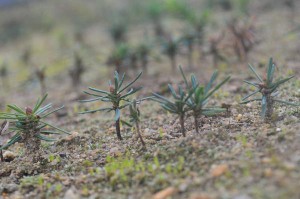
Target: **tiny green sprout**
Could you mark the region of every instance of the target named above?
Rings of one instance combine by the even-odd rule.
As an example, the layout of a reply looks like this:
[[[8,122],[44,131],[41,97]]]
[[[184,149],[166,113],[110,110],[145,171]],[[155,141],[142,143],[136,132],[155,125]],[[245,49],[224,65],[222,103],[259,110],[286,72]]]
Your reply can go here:
[[[8,130],[15,133],[6,144],[0,147],[0,150],[5,149],[18,142],[24,143],[28,154],[37,154],[40,149],[41,140],[49,142],[55,141],[55,139],[48,137],[48,135],[55,134],[59,134],[64,133],[69,134],[68,132],[44,121],[48,116],[62,109],[64,106],[53,110],[49,110],[53,107],[51,103],[44,106],[41,105],[45,102],[47,97],[47,93],[42,99],[38,99],[33,109],[28,107],[23,110],[16,105],[8,105],[8,109],[9,108],[15,112],[11,113],[0,112],[0,118],[9,121],[10,123]]]
[[[256,90],[243,98],[241,103],[244,104],[254,101],[261,101],[261,115],[265,120],[266,121],[270,119],[272,115],[274,102],[276,102],[287,105],[296,106],[300,106],[300,104],[293,103],[286,101],[280,100],[275,98],[278,94],[277,90],[280,85],[288,81],[294,77],[295,76],[292,76],[282,79],[274,81],[274,74],[276,66],[275,65],[272,58],[270,58],[268,67],[266,77],[263,78],[257,74],[257,73],[253,66],[249,65],[250,70],[254,73],[255,76],[258,81],[256,82],[252,82],[245,80],[243,81],[251,86],[257,87],[256,88]],[[248,99],[249,98],[259,92],[262,96],[258,98]]]
[[[143,146],[145,146],[145,143],[141,135],[140,130],[140,113],[139,109],[137,105],[137,101],[135,100],[133,100],[132,105],[131,103],[129,107],[130,113],[130,122],[134,124],[135,124],[136,131],[138,135]]]
[[[217,107],[205,107],[208,102],[210,97],[226,83],[230,78],[230,77],[225,78],[225,79],[213,88],[214,81],[216,80],[218,73],[214,72],[210,79],[210,80],[206,86],[199,85],[199,83],[195,75],[191,75],[191,85],[189,84],[185,75],[181,67],[179,67],[186,86],[188,90],[192,93],[191,97],[187,100],[187,105],[189,108],[193,113],[195,129],[198,134],[199,132],[198,127],[199,127],[198,123],[198,119],[201,115],[210,116],[226,111],[226,109]]]
[[[179,41],[171,37],[168,38],[164,40],[163,39],[162,46],[162,52],[169,58],[171,63],[171,67],[172,71],[175,71],[176,67],[176,57],[179,52]]]
[[[160,103],[161,107],[167,111],[173,114],[177,114],[179,117],[179,119],[181,127],[181,132],[184,137],[186,136],[185,132],[185,128],[184,124],[185,116],[186,112],[190,109],[187,106],[187,102],[190,98],[194,92],[196,90],[191,89],[186,92],[183,89],[181,85],[178,85],[178,92],[177,94],[175,90],[171,84],[168,84],[169,89],[174,99],[174,101],[170,101],[170,100],[156,93],[153,93],[154,97],[156,97],[152,100],[159,102],[157,103]]]
[[[88,89],[94,92],[92,93],[84,91],[87,94],[96,97],[91,99],[85,100],[80,101],[83,102],[90,102],[99,101],[108,102],[112,104],[112,106],[98,109],[81,112],[80,114],[93,113],[100,111],[108,111],[106,112],[114,111],[115,115],[114,119],[115,121],[116,133],[119,140],[122,140],[122,138],[120,130],[120,120],[121,110],[126,107],[130,105],[131,103],[130,99],[128,97],[132,95],[142,89],[142,87],[134,88],[130,88],[141,76],[142,72],[132,81],[126,85],[124,87],[123,84],[125,76],[125,72],[120,79],[119,74],[116,70],[114,76],[114,84],[113,86],[110,80],[109,83],[109,91],[106,91],[90,87]],[[125,104],[121,106],[121,102],[125,102]],[[131,89],[127,92],[125,91],[129,88]],[[123,94],[123,92],[126,92],[126,93]]]
[[[72,82],[72,87],[73,85],[76,89],[81,83],[81,79],[82,75],[85,71],[85,67],[83,63],[82,58],[77,54],[79,53],[75,53],[74,58],[74,63],[73,67],[69,70],[69,74],[71,78]]]

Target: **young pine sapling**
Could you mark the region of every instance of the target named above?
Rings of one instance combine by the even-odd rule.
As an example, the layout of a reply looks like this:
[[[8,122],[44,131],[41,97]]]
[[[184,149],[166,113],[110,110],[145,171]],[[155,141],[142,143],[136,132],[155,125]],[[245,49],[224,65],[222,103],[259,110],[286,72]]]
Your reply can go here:
[[[168,86],[171,93],[174,99],[174,101],[172,101],[156,93],[153,93],[154,97],[156,97],[152,100],[159,102],[157,103],[160,103],[161,107],[167,111],[173,114],[177,114],[179,117],[180,124],[181,128],[181,132],[184,137],[186,136],[184,123],[186,112],[189,111],[189,107],[187,106],[187,102],[190,98],[194,92],[194,90],[189,90],[186,92],[184,91],[181,85],[178,85],[178,95],[175,90],[171,84],[168,85]]]
[[[273,113],[274,105],[275,101],[276,102],[287,105],[296,106],[300,106],[300,104],[293,103],[286,101],[280,100],[275,98],[278,94],[277,90],[279,86],[286,82],[294,77],[295,76],[292,76],[279,80],[274,81],[274,74],[276,66],[275,65],[272,58],[270,58],[268,67],[266,75],[265,75],[263,79],[249,63],[249,69],[253,72],[257,80],[257,82],[252,82],[245,80],[243,81],[246,83],[256,88],[256,90],[243,98],[241,103],[244,104],[254,101],[261,101],[261,115],[265,120],[266,121],[270,120]],[[258,93],[262,94],[260,98],[247,99]]]
[[[179,52],[179,41],[171,37],[168,38],[164,40],[163,39],[162,46],[162,51],[169,59],[171,63],[171,67],[172,71],[176,71],[176,57]]]
[[[41,97],[42,95],[43,97],[46,93],[46,85],[45,81],[46,77],[46,67],[41,67],[43,68],[37,68],[35,71],[36,76],[38,79],[40,86]]]
[[[85,71],[85,67],[83,63],[82,58],[76,53],[74,57],[74,66],[69,70],[69,74],[71,78],[72,82],[72,87],[73,85],[76,89],[81,83],[81,80],[82,76]]]
[[[118,21],[113,23],[109,30],[110,34],[110,35],[112,39],[116,46],[117,45],[121,43],[126,42],[126,36],[127,28],[124,22]]]
[[[108,58],[107,63],[107,64],[115,66],[115,71],[119,72],[117,73],[121,72],[121,70],[125,60],[129,57],[129,49],[127,44],[122,43],[118,45],[117,45],[112,52],[110,57]]]
[[[190,30],[189,30],[185,32],[184,33],[180,40],[187,49],[189,51],[187,52],[188,64],[189,70],[192,70],[193,68],[193,59],[194,45],[196,38],[196,36],[194,32]]]
[[[109,91],[106,91],[90,87],[89,86],[89,90],[93,91],[93,93],[87,92],[86,91],[83,93],[96,97],[91,99],[85,100],[80,101],[83,102],[88,102],[101,101],[111,103],[111,106],[94,110],[85,111],[80,113],[81,114],[90,113],[94,113],[100,111],[108,111],[106,112],[114,111],[115,113],[115,118],[114,116],[115,123],[116,133],[119,140],[122,140],[122,138],[120,130],[120,120],[121,110],[126,107],[130,105],[131,103],[130,99],[128,97],[132,95],[142,89],[142,87],[134,88],[130,88],[135,82],[139,79],[142,74],[142,72],[132,81],[126,85],[124,87],[123,84],[125,76],[125,72],[120,79],[119,75],[117,71],[115,71],[114,78],[114,86],[109,80]],[[129,88],[131,89],[127,92],[125,91]],[[125,102],[125,104],[121,105],[122,102]]]
[[[130,122],[134,124],[135,125],[135,129],[141,142],[144,147],[145,147],[145,143],[141,135],[140,128],[140,113],[139,109],[137,105],[137,101],[135,100],[133,100],[132,105],[131,103],[129,107],[130,113]]]
[[[50,124],[44,121],[48,116],[62,109],[64,106],[53,110],[49,110],[53,107],[51,103],[44,106],[41,105],[45,102],[47,97],[47,93],[42,99],[38,99],[33,109],[26,107],[24,111],[16,105],[8,105],[8,109],[9,108],[15,112],[11,113],[0,112],[0,119],[6,120],[10,122],[9,130],[15,133],[10,139],[7,143],[0,147],[0,150],[6,149],[17,142],[24,143],[26,150],[27,155],[33,154],[34,159],[39,158],[39,152],[40,148],[41,140],[49,142],[55,141],[55,139],[48,137],[48,135],[55,134],[59,134],[64,133],[69,134],[68,132]]]
[[[210,79],[210,80],[206,86],[204,86],[200,85],[195,75],[191,75],[191,83],[189,84],[186,77],[183,72],[182,68],[180,66],[180,70],[186,86],[189,91],[193,93],[189,99],[187,101],[187,105],[189,108],[193,113],[195,129],[197,133],[199,133],[199,129],[198,120],[201,115],[210,116],[226,111],[226,109],[218,107],[205,107],[208,102],[210,97],[223,85],[231,78],[229,77],[225,78],[223,81],[214,87],[213,86],[214,83],[217,77],[217,72],[214,72]]]

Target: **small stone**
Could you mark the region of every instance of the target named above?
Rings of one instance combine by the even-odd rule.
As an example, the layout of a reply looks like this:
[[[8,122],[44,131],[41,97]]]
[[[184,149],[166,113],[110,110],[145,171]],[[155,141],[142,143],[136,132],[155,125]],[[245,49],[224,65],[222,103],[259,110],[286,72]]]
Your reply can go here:
[[[5,151],[3,154],[4,160],[7,162],[9,162],[15,159],[16,156],[13,152],[9,151]]]
[[[71,187],[71,188],[67,190],[64,196],[64,199],[79,199],[80,198],[79,194],[78,194],[74,191],[77,190],[73,187]]]
[[[242,114],[238,114],[236,118],[234,118],[238,121],[241,121],[243,117],[243,115]]]
[[[192,194],[190,197],[190,199],[211,199],[211,197],[207,196],[209,195],[203,194]]]
[[[75,137],[79,136],[79,133],[77,132],[72,132],[71,135],[70,135],[66,137],[65,136],[65,140],[70,141],[74,139]]]
[[[276,132],[280,132],[282,130],[280,128],[276,128]]]

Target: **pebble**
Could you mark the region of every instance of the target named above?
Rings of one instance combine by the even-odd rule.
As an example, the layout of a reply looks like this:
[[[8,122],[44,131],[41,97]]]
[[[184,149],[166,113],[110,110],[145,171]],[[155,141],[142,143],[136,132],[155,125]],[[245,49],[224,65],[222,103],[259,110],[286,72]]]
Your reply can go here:
[[[67,190],[64,196],[64,199],[80,199],[80,196],[74,191],[75,189],[75,187],[71,187],[71,188]]]
[[[5,151],[3,154],[4,160],[9,162],[15,159],[16,156],[13,152],[9,151]]]

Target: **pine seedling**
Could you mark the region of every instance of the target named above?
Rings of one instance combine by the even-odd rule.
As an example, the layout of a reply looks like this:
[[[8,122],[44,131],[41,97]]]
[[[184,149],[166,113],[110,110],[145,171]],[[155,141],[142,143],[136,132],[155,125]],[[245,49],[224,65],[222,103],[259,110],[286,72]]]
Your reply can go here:
[[[130,96],[142,89],[142,87],[134,88],[130,87],[141,77],[142,73],[142,72],[133,80],[124,86],[123,85],[124,80],[125,76],[125,72],[120,79],[119,74],[116,70],[114,76],[114,84],[113,86],[110,80],[109,83],[109,91],[106,91],[90,87],[88,89],[94,92],[83,92],[89,95],[96,97],[91,99],[85,100],[80,101],[83,102],[90,102],[99,101],[111,103],[112,106],[98,109],[81,112],[80,114],[93,113],[100,111],[108,111],[106,112],[114,111],[115,113],[114,122],[115,120],[116,133],[119,140],[122,140],[122,138],[120,130],[120,120],[121,110],[131,104],[129,97]],[[126,91],[127,89],[131,89],[127,92]],[[124,102],[126,102],[122,105],[120,104]]]
[[[199,53],[200,57],[202,57],[203,51],[202,49],[205,36],[205,27],[206,27],[208,23],[210,18],[211,12],[210,10],[206,10],[199,15],[198,10],[193,12],[188,16],[188,18],[187,19],[195,30],[195,33],[196,41],[198,45]]]
[[[168,84],[168,87],[171,93],[174,100],[175,101],[172,101],[156,93],[153,93],[154,97],[155,97],[153,100],[158,102],[161,106],[162,108],[171,113],[179,116],[179,119],[181,128],[181,132],[184,137],[186,136],[185,132],[185,128],[184,124],[186,112],[189,111],[189,107],[187,106],[187,102],[190,98],[194,92],[194,90],[192,90],[184,91],[181,85],[178,85],[178,92],[177,94],[175,90],[171,84]]]
[[[40,86],[41,97],[42,95],[43,97],[46,93],[46,85],[45,81],[46,77],[46,67],[41,67],[43,68],[37,68],[35,71],[36,76],[38,79]]]
[[[143,42],[145,43],[141,43],[137,48],[137,55],[141,65],[141,68],[143,68],[144,73],[148,74],[148,69],[149,55],[151,52],[151,47],[149,43]]]
[[[148,16],[151,21],[153,25],[155,35],[159,38],[163,38],[165,35],[165,31],[162,24],[162,16],[164,12],[164,10],[163,6],[162,6],[160,1],[150,1],[149,6],[148,4],[147,9],[146,11],[148,15]]]
[[[248,55],[253,49],[257,43],[254,33],[254,17],[249,20],[244,22],[240,21],[238,21],[235,19],[231,21],[228,25],[228,28],[232,36],[233,49],[240,61],[244,61],[247,59]]]
[[[3,62],[0,69],[0,76],[3,89],[9,87],[8,80],[8,67],[6,63],[7,62]]]
[[[56,140],[47,136],[54,134],[59,134],[64,133],[69,134],[68,132],[53,125],[45,121],[47,117],[63,108],[63,106],[57,109],[51,110],[52,106],[52,103],[42,106],[45,101],[47,97],[47,93],[42,99],[38,99],[33,109],[26,107],[24,111],[16,105],[12,104],[7,107],[13,111],[13,113],[0,112],[0,119],[6,120],[10,122],[9,130],[15,133],[6,144],[0,147],[0,150],[5,149],[18,142],[24,143],[26,150],[27,154],[32,154],[38,158],[40,147],[41,141],[52,142]]]
[[[123,23],[119,21],[118,22],[114,22],[110,28],[109,30],[111,38],[112,38],[113,42],[117,45],[120,43],[126,42],[126,36],[127,28],[125,24],[126,23]]]
[[[209,43],[210,45],[208,54],[211,54],[212,56],[213,63],[214,67],[218,67],[217,66],[220,61],[226,61],[226,59],[222,54],[220,49],[221,49],[220,45],[222,41],[224,38],[224,34],[223,31],[221,35],[217,35],[213,36],[209,39]]]
[[[162,45],[162,52],[169,58],[171,65],[171,67],[172,71],[176,71],[176,57],[179,52],[179,41],[171,37],[167,38],[168,39],[163,40]]]
[[[130,122],[135,125],[135,129],[141,142],[144,147],[145,147],[145,143],[141,135],[140,128],[140,113],[139,109],[137,105],[137,101],[135,100],[133,100],[132,105],[131,103],[129,107],[130,113]]]
[[[108,59],[107,64],[115,66],[115,71],[119,72],[117,73],[121,72],[122,66],[124,64],[124,60],[128,58],[129,54],[129,49],[127,44],[122,43],[118,45],[117,45],[113,51],[112,51],[111,55]]]
[[[185,31],[180,40],[187,49],[188,50],[187,54],[188,62],[188,66],[191,71],[193,68],[193,59],[194,45],[196,38],[196,36],[194,32],[190,30],[186,31]]]
[[[74,57],[74,66],[69,70],[69,74],[71,78],[72,82],[72,84],[76,89],[81,83],[81,79],[82,75],[85,71],[85,67],[83,63],[82,58],[76,53]]]
[[[197,133],[199,133],[199,129],[198,120],[201,115],[210,116],[226,111],[226,109],[218,107],[206,107],[206,105],[213,94],[231,78],[229,77],[225,78],[225,79],[214,87],[213,86],[218,74],[217,72],[214,72],[210,79],[210,80],[207,85],[203,86],[199,84],[199,82],[195,76],[196,75],[191,75],[191,83],[188,83],[187,79],[181,67],[180,66],[180,70],[186,86],[189,91],[193,93],[186,103],[188,107],[193,113],[195,129]]]
[[[245,80],[243,81],[246,83],[256,88],[256,90],[243,98],[241,103],[244,104],[254,101],[261,101],[261,114],[262,118],[266,121],[268,121],[271,117],[273,113],[274,105],[275,102],[287,105],[296,106],[300,106],[299,102],[298,104],[286,101],[280,100],[275,98],[278,94],[278,90],[277,90],[279,86],[293,78],[295,76],[292,76],[282,79],[274,81],[274,74],[276,66],[275,65],[272,58],[270,58],[268,67],[266,75],[262,79],[261,75],[260,77],[254,68],[254,67],[249,64],[249,68],[254,74],[257,80],[257,82],[252,82]],[[262,96],[258,98],[248,99],[258,93],[262,94],[260,95]]]
[[[1,135],[0,140],[1,138],[0,142],[1,140],[0,145],[1,143],[0,147],[2,147],[2,142],[4,141],[2,141],[4,138],[3,139],[4,135],[3,135],[6,130],[7,130],[9,126],[9,122],[8,121],[4,121],[0,127],[0,137]],[[1,148],[0,152],[0,156],[1,162],[4,162],[3,151]]]

